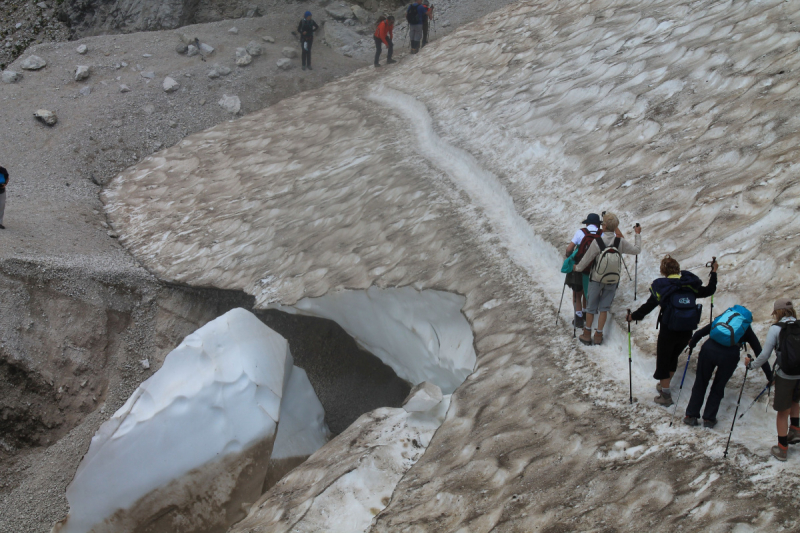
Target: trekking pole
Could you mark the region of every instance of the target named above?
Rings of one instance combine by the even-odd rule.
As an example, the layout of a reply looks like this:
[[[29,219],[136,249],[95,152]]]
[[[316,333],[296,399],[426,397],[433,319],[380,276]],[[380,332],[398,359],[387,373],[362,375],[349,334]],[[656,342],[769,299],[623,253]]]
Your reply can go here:
[[[629,277],[629,280],[632,281],[633,279],[630,275],[630,273],[626,264],[624,260],[621,255],[621,259],[627,273]]]
[[[681,395],[682,389],[688,368],[692,350],[693,349],[689,348],[687,359],[683,375],[681,380],[678,397],[677,397],[673,414],[672,419],[670,423],[670,427],[672,427],[675,419],[676,414],[679,401]]]
[[[766,392],[767,392],[770,387],[768,383],[756,397],[748,407],[739,417],[740,420],[757,402],[762,395]],[[769,403],[768,401],[767,404]]]
[[[635,271],[634,292],[634,300],[636,301],[637,297],[638,281],[638,253],[635,257]],[[637,228],[641,225],[637,222],[633,228]]]
[[[714,299],[714,295],[711,295],[710,302],[710,324],[713,323],[713,315]],[[716,256],[713,256],[711,262],[707,262],[705,266],[713,269],[713,266],[716,261]]]
[[[737,415],[741,399],[745,385],[747,376],[749,369],[745,366],[745,373],[742,385],[739,396],[737,402],[731,427],[725,450],[723,456],[725,459],[727,456],[728,450],[736,420],[736,415]]]
[[[628,341],[629,363],[629,395],[630,403],[633,404],[632,387],[632,372],[631,337],[631,326],[629,321],[628,324]],[[627,309],[628,315],[631,313],[630,309]]]
[[[565,274],[565,279],[564,284],[562,289],[562,293],[555,324],[557,326],[561,308],[562,308],[564,295],[567,283],[567,275],[569,274]]]

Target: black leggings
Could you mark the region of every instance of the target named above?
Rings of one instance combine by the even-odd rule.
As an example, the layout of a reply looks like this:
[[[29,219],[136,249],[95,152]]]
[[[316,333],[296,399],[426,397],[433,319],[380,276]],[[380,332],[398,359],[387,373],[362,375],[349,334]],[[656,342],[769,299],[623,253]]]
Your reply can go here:
[[[379,64],[380,57],[382,50],[382,41],[378,37],[374,37],[376,48],[375,59],[374,64],[377,65]],[[393,42],[391,38],[387,36],[387,43],[388,41],[387,49],[388,51],[387,56],[387,60],[391,60],[393,53]]]
[[[313,43],[313,40],[308,40],[301,43],[302,53],[302,66],[311,66],[311,51]]]

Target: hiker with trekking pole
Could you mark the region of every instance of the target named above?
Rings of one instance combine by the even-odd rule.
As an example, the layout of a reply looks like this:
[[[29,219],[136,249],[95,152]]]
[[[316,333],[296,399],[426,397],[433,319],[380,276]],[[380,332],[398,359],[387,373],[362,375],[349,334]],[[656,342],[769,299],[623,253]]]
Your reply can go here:
[[[565,265],[562,270],[565,274],[565,287],[569,286],[572,292],[574,315],[572,323],[574,329],[584,329],[584,315],[586,311],[586,294],[588,290],[590,266],[586,268],[586,273],[572,269]],[[582,223],[586,227],[578,229],[567,246],[565,252],[565,258],[572,258],[572,264],[580,262],[593,241],[601,237],[603,232],[599,229],[603,222],[596,213],[590,213]]]
[[[423,20],[428,17],[429,8],[420,2],[415,1],[406,9],[406,17],[408,25],[409,37],[411,45],[411,54],[418,54],[420,47],[423,37]]]
[[[739,362],[740,352],[747,343],[756,355],[762,352],[761,344],[751,327],[752,315],[748,309],[739,305],[734,305],[719,316],[711,323],[695,332],[688,346],[692,351],[703,337],[710,336],[702,346],[698,356],[695,380],[690,399],[685,412],[684,423],[690,426],[700,425],[701,409],[705,400],[705,407],[702,414],[703,427],[713,428],[717,423],[717,415],[720,403],[724,396],[725,386],[732,376]],[[713,374],[714,378],[706,400],[706,392]]]
[[[612,213],[605,213],[603,219],[603,233],[601,237],[593,240],[579,263],[574,267],[574,271],[582,272],[591,267],[588,288],[586,292],[587,304],[584,328],[579,340],[586,345],[600,345],[603,341],[603,330],[618,287],[622,266],[622,254],[638,255],[641,250],[641,226],[635,227],[635,245],[617,235],[619,223],[618,217]],[[592,337],[593,317],[599,313],[597,329]]]
[[[661,262],[660,269],[661,277],[651,283],[649,299],[635,311],[627,316],[627,321],[640,321],[658,306],[660,308],[656,326],[659,331],[656,349],[656,368],[653,377],[659,382],[655,385],[659,394],[654,399],[655,403],[667,407],[673,404],[670,386],[671,380],[677,369],[679,357],[689,344],[693,332],[700,324],[703,306],[697,303],[697,299],[711,296],[716,292],[718,264],[713,262],[709,283],[704,287],[699,277],[688,271],[682,271],[678,261],[668,255]]]
[[[786,461],[788,456],[788,445],[800,442],[800,324],[796,319],[796,313],[789,298],[781,298],[774,302],[772,317],[776,322],[769,328],[763,351],[753,360],[748,358],[744,361],[748,368],[769,368],[768,361],[774,350],[776,357],[774,380],[775,390],[773,408],[777,411],[776,422],[778,438],[778,445],[771,448],[772,455],[780,461]]]
[[[434,7],[433,4],[429,4],[428,0],[423,0],[422,3],[428,10],[426,15],[422,19],[422,29],[423,33],[422,38],[421,47],[425,47],[428,43],[430,22],[433,18],[434,13],[433,11]]]

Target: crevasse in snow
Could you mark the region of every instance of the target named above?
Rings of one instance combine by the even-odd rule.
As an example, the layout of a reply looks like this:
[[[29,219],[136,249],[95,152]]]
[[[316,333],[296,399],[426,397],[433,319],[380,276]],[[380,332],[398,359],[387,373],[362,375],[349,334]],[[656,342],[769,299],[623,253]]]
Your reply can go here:
[[[54,530],[64,533],[115,531],[132,531],[143,523],[157,524],[166,530],[186,532],[226,527],[244,515],[240,504],[255,501],[261,493],[275,442],[279,458],[306,457],[323,445],[327,437],[323,411],[302,369],[293,369],[288,343],[247,311],[236,308],[194,332],[166,357],[163,366],[137,389],[122,408],[100,427],[67,492],[71,514]]]

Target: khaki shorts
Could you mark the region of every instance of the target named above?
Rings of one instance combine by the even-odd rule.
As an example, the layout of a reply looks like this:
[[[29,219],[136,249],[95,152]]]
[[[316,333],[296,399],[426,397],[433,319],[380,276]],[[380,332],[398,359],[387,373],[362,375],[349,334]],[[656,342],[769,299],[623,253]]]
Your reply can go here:
[[[783,378],[776,374],[775,377],[775,393],[773,407],[776,411],[784,411],[791,408],[792,403],[800,403],[800,380],[792,380]]]

